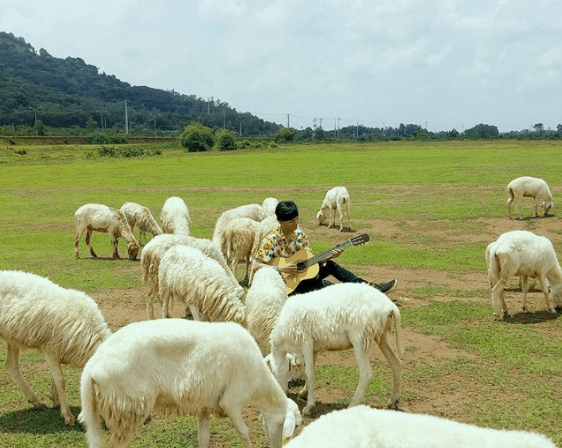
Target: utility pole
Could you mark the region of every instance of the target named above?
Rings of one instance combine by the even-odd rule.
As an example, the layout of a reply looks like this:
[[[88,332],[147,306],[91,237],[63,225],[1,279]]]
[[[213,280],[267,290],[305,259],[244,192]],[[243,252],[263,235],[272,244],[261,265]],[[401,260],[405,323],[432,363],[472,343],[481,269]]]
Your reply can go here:
[[[358,122],[357,120],[356,131],[356,139],[358,139]]]
[[[28,108],[33,110],[34,112],[34,122],[36,126],[37,123],[37,110],[43,108],[41,107],[36,108],[30,107],[28,107]]]
[[[225,110],[223,107],[223,130],[225,127]]]
[[[287,114],[287,128],[291,127],[290,126],[289,122],[290,124],[289,114]]]
[[[337,131],[336,122],[336,118],[334,118],[334,139],[338,138],[337,137]]]
[[[125,122],[126,134],[128,134],[128,115],[127,104],[127,100],[125,100]]]

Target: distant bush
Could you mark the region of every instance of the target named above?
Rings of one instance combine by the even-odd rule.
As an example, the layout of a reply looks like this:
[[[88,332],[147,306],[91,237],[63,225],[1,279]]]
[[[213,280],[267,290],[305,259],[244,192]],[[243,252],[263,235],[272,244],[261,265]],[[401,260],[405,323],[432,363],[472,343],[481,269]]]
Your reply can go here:
[[[161,149],[147,149],[137,146],[123,146],[118,148],[114,147],[110,147],[102,146],[102,148],[98,150],[99,157],[124,157],[129,158],[136,157],[145,156],[161,155],[162,153]]]
[[[295,141],[297,134],[297,132],[294,128],[290,127],[283,127],[277,131],[274,138],[276,142],[281,143],[287,143]]]
[[[27,151],[24,149],[20,150],[15,150],[15,153],[19,155],[23,155],[27,154]]]
[[[237,150],[236,138],[236,134],[231,130],[223,129],[216,132],[215,137],[215,145],[219,151],[224,151]]]
[[[202,124],[195,122],[187,126],[179,139],[179,144],[189,152],[194,152],[209,151],[214,146],[215,138],[212,129],[202,125]]]

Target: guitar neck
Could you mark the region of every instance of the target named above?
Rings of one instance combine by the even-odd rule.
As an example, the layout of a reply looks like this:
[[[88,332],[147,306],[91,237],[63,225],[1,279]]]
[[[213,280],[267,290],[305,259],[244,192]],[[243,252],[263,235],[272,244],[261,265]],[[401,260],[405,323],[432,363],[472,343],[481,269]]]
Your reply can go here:
[[[308,267],[316,263],[319,263],[326,260],[331,257],[333,251],[337,249],[343,249],[351,245],[352,243],[350,240],[343,243],[337,245],[327,250],[317,254],[303,261],[304,266]]]

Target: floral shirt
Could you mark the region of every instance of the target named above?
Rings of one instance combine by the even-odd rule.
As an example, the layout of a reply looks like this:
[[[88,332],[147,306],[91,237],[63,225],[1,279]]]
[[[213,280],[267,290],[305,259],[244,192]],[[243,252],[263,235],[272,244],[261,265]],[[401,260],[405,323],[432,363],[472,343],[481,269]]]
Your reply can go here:
[[[280,227],[266,237],[265,237],[261,244],[255,257],[259,262],[268,263],[271,259],[281,257],[285,258],[290,257],[300,250],[310,250],[308,240],[304,232],[298,227],[288,240],[285,237]]]

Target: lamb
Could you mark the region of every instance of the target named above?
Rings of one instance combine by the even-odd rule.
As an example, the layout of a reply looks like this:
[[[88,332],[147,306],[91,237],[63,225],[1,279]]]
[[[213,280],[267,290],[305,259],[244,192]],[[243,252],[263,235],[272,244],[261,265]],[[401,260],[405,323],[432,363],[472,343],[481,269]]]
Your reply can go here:
[[[330,217],[330,221],[328,228],[335,226],[336,210],[339,214],[340,226],[340,231],[343,231],[343,225],[342,223],[345,205],[347,212],[349,229],[351,229],[350,218],[350,197],[346,188],[342,186],[338,186],[331,189],[327,192],[317,216],[319,224],[322,224],[327,218],[327,212],[329,209]]]
[[[269,197],[263,200],[261,207],[265,210],[267,214],[272,215],[274,215],[276,207],[279,201],[275,198],[273,197]]]
[[[77,229],[77,233],[74,244],[75,248],[75,258],[80,258],[78,247],[80,239],[83,233],[86,231],[85,242],[88,247],[92,257],[98,258],[90,243],[91,236],[93,231],[108,233],[111,238],[112,250],[113,248],[112,258],[116,259],[120,259],[118,252],[118,238],[122,237],[126,239],[128,256],[129,260],[136,260],[141,246],[134,236],[124,214],[119,210],[100,204],[90,203],[82,206],[75,211],[74,218]]]
[[[250,434],[241,414],[243,407],[252,406],[262,413],[265,433],[271,447],[280,448],[284,440],[293,436],[296,426],[303,422],[295,402],[287,398],[266,365],[255,342],[247,330],[234,323],[209,323],[171,319],[137,322],[125,326],[105,341],[86,365],[81,376],[81,392],[82,410],[79,419],[86,427],[86,438],[90,448],[102,448],[103,437],[99,422],[100,415],[111,432],[110,447],[127,447],[136,431],[153,410],[159,409],[197,416],[199,448],[208,448],[210,441],[209,415],[228,416],[238,432],[244,447],[251,448]]]
[[[207,256],[218,262],[224,269],[226,277],[228,278],[239,297],[243,295],[244,291],[232,273],[223,255],[218,246],[208,239],[197,238],[190,236],[186,236],[166,234],[162,234],[152,239],[145,247],[141,255],[141,260],[142,280],[145,282],[150,279],[153,284],[147,296],[147,313],[149,319],[154,319],[153,303],[156,298],[162,305],[162,301],[158,293],[159,286],[158,277],[159,266],[164,253],[170,248],[179,244],[196,248],[200,250]]]
[[[155,236],[162,234],[163,232],[161,228],[156,221],[149,209],[146,207],[134,202],[125,202],[120,209],[124,214],[131,229],[132,232],[137,225],[139,232],[139,242],[142,242],[142,238],[144,235],[145,243],[148,242],[146,234],[148,232]]]
[[[507,316],[511,316],[507,309],[504,297],[504,290],[512,276],[520,276],[523,295],[523,311],[527,313],[526,300],[528,288],[528,277],[536,277],[540,279],[544,294],[547,309],[552,313],[556,312],[551,299],[552,297],[557,308],[562,308],[562,272],[553,245],[549,239],[524,230],[516,230],[503,233],[496,241],[488,245],[485,254],[490,282],[492,289],[492,300],[493,314],[496,320],[501,320]]]
[[[262,267],[255,274],[253,282],[246,295],[245,303],[247,314],[247,327],[249,331],[256,340],[264,355],[268,352],[270,348],[269,341],[270,335],[279,314],[288,297],[285,283],[279,272],[271,267]]]
[[[484,428],[435,416],[375,409],[362,405],[353,408],[331,412],[322,416],[304,428],[300,434],[284,446],[288,448],[307,448],[311,447],[338,448],[472,448],[557,448],[552,440],[543,435],[533,432]]]
[[[259,223],[249,218],[234,218],[226,223],[220,235],[220,244],[221,250],[225,257],[233,274],[236,275],[236,270],[237,266],[241,260],[245,262],[245,268],[244,279],[249,279],[249,273],[254,243],[258,229]]]
[[[384,294],[367,284],[357,283],[341,283],[308,293],[289,297],[282,309],[270,337],[273,372],[283,389],[286,390],[290,367],[286,355],[294,353],[303,355],[308,389],[308,399],[302,414],[309,414],[315,403],[315,394],[313,373],[315,356],[318,352],[326,350],[345,350],[353,347],[359,370],[359,379],[358,386],[350,403],[350,407],[360,404],[373,375],[369,360],[368,351],[372,338],[376,341],[391,367],[393,375],[393,389],[388,408],[396,409],[400,397],[401,361],[391,346],[391,334],[393,323],[396,329],[396,344],[398,353],[402,355],[400,340],[401,316],[398,307]]]
[[[248,205],[243,205],[236,208],[225,211],[221,215],[217,220],[212,238],[213,241],[220,246],[221,235],[226,224],[231,220],[235,218],[249,218],[259,222],[267,218],[268,214],[259,204],[246,204]]]
[[[246,310],[238,290],[234,288],[226,275],[222,266],[216,261],[206,256],[199,250],[188,246],[176,245],[169,249],[162,258],[158,272],[159,294],[163,302],[162,311],[162,318],[167,318],[170,301],[177,300],[181,301],[192,313],[194,320],[207,321],[234,321],[246,327]]]
[[[547,184],[543,179],[525,176],[511,180],[507,186],[508,199],[507,201],[508,215],[511,219],[511,207],[512,203],[515,203],[515,212],[519,215],[519,219],[521,219],[520,207],[521,197],[532,197],[534,201],[533,203],[532,216],[538,216],[537,209],[539,207],[543,208],[544,212],[544,216],[547,216],[549,211],[553,205],[553,197]]]
[[[20,350],[27,349],[38,349],[44,356],[52,376],[51,398],[54,407],[60,406],[65,425],[74,426],[75,419],[71,412],[65,396],[65,383],[61,364],[69,364],[79,368],[83,367],[99,345],[112,333],[94,300],[81,291],[63,288],[47,279],[34,274],[18,271],[0,271],[0,336],[7,341],[7,369],[13,379],[23,391],[32,405],[39,410],[46,410],[46,406],[32,390],[22,374],[19,362]]]
[[[187,236],[191,235],[190,231],[191,221],[189,210],[182,198],[178,197],[169,197],[165,202],[161,211],[160,219],[162,223],[162,228],[165,233]]]

